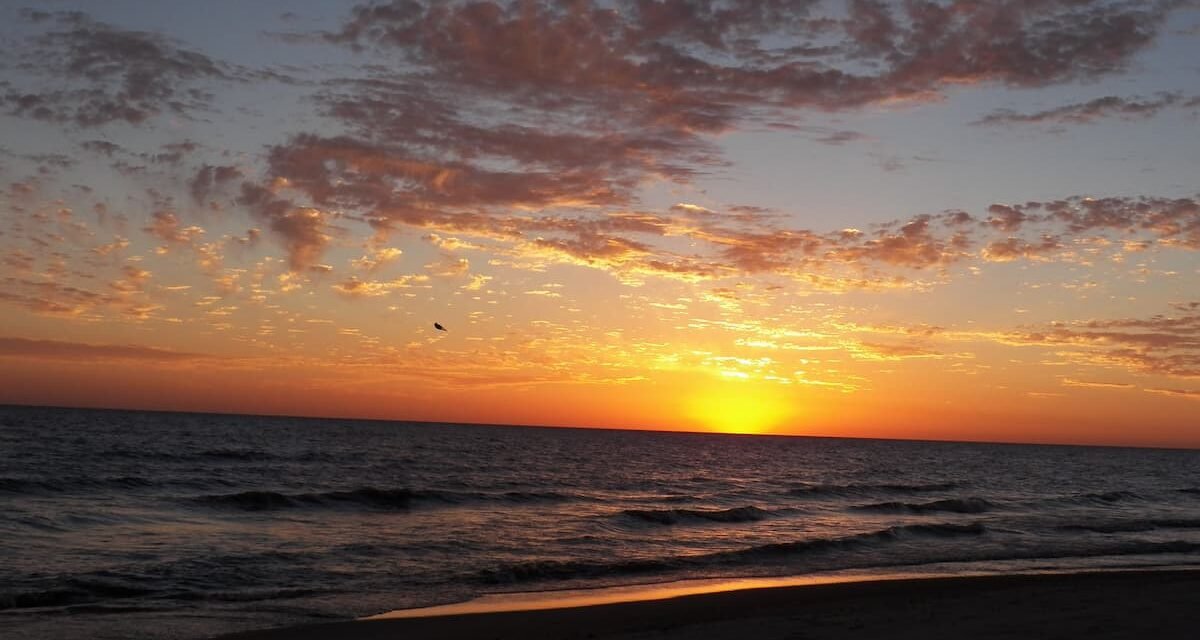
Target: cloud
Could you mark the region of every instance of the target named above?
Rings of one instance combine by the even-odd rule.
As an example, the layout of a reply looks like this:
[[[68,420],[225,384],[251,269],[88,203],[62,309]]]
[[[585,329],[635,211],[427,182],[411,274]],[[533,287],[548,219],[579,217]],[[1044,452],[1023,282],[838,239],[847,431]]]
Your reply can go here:
[[[5,255],[3,259],[3,264],[10,269],[27,272],[31,271],[35,263],[35,257],[20,249],[10,249]]]
[[[1106,382],[1078,380],[1070,378],[1065,378],[1061,381],[1064,386],[1074,387],[1091,388],[1132,389],[1135,385],[1128,383],[1120,383]]]
[[[146,283],[152,276],[152,273],[133,264],[127,264],[122,267],[122,277],[110,283],[109,287],[122,294],[126,294],[139,293],[143,291]]]
[[[945,356],[938,351],[918,345],[888,344],[862,342],[852,350],[853,357],[872,360],[897,360],[913,358],[930,358],[939,359]]]
[[[425,269],[433,276],[449,278],[458,277],[468,275],[470,268],[470,264],[467,258],[455,258],[452,256],[444,255],[437,261],[425,265]]]
[[[1200,390],[1192,390],[1165,388],[1149,388],[1144,390],[1151,393],[1195,400],[1200,400]]]
[[[352,266],[357,269],[371,273],[379,269],[400,259],[403,253],[401,249],[393,247],[380,247],[359,258],[351,261]]]
[[[356,277],[352,277],[332,286],[337,293],[349,298],[376,297],[387,295],[398,289],[405,289],[424,284],[429,281],[429,276],[421,274],[405,275],[391,280],[383,281],[362,280]]]
[[[147,233],[161,240],[169,245],[186,245],[190,246],[205,233],[204,229],[194,225],[184,226],[174,212],[167,210],[160,210],[152,213],[150,224],[142,229]]]
[[[1153,99],[1133,98],[1124,98],[1116,96],[1107,96],[1080,103],[1075,103],[1033,113],[1024,114],[1009,110],[998,110],[973,123],[979,125],[1071,124],[1088,124],[1101,119],[1116,117],[1128,120],[1151,118],[1166,109],[1175,107],[1184,108],[1200,107],[1200,96],[1186,97],[1176,92],[1163,92]]]
[[[323,39],[355,51],[385,55],[397,65],[364,65],[355,74],[322,83],[313,99],[330,126],[271,144],[262,171],[226,164],[184,164],[198,142],[177,142],[145,155],[97,139],[82,144],[93,153],[181,165],[192,200],[211,206],[228,192],[286,251],[288,267],[297,273],[317,268],[346,225],[367,225],[379,246],[395,228],[410,227],[465,248],[486,247],[502,263],[538,269],[557,262],[604,270],[633,285],[655,277],[697,282],[765,273],[827,291],[931,286],[912,271],[945,273],[969,261],[1049,260],[1064,252],[1073,237],[1097,231],[1122,232],[1180,247],[1200,248],[1195,201],[1116,198],[994,205],[980,219],[962,211],[911,217],[862,231],[821,233],[787,226],[779,213],[750,208],[682,204],[665,212],[639,211],[638,192],[657,181],[684,183],[723,166],[714,137],[748,123],[777,122],[835,145],[863,138],[858,132],[779,122],[804,110],[832,112],[904,101],[930,100],[952,87],[974,82],[1029,87],[1087,79],[1118,71],[1158,36],[1172,3],[1067,2],[909,3],[850,2],[847,16],[833,15],[819,2],[577,2],[428,3],[405,1],[361,5]],[[26,69],[46,71],[60,100],[43,119],[89,126],[206,108],[205,85],[244,79],[247,73],[151,33],[117,29],[78,13],[25,12],[39,30]],[[182,223],[170,206],[159,206],[146,231],[170,246],[191,244],[200,260],[218,266],[224,241],[250,245],[256,236],[200,244],[201,228]],[[1157,100],[1187,102],[1181,95],[1163,94]],[[453,264],[437,273],[464,272]],[[20,113],[36,118],[32,103]],[[118,102],[134,111],[117,115]]]
[[[861,241],[862,236],[855,234],[839,234],[838,244],[826,254],[834,260],[856,263],[867,261],[879,262],[888,265],[914,268],[918,269],[936,266],[947,266],[965,257],[970,244],[968,236],[957,232],[940,237],[932,227],[933,216],[922,215],[905,222],[895,233],[885,226],[873,236]]]
[[[1195,198],[1180,198],[1172,199],[1148,197],[1136,198],[1111,197],[1105,198],[1077,197],[1043,204],[1031,203],[1030,208],[1043,210],[1047,221],[1063,225],[1067,231],[1076,234],[1108,230],[1120,232],[1144,232],[1175,245],[1195,249],[1200,248],[1200,201]]]
[[[0,300],[22,306],[36,313],[66,316],[77,316],[93,308],[105,306],[115,301],[115,296],[100,293],[52,281],[34,280],[9,276],[0,281]]]
[[[1022,258],[1034,260],[1041,260],[1046,256],[1062,250],[1063,246],[1057,237],[1051,236],[1044,236],[1039,242],[1031,243],[1022,239],[1012,237],[991,242],[982,249],[981,255],[987,262],[1010,262]]]
[[[328,36],[331,41],[362,49],[370,47],[399,51],[407,61],[465,86],[563,106],[620,96],[646,119],[656,118],[674,126],[713,131],[726,127],[745,103],[842,108],[904,97],[920,97],[948,85],[982,81],[1029,87],[1096,76],[1122,69],[1130,56],[1153,41],[1174,3],[1079,3],[1007,1],[945,5],[930,3],[887,4],[865,0],[851,1],[845,21],[814,13],[819,3],[803,0],[762,3],[740,2],[619,2],[615,10],[601,3],[581,2],[565,6],[539,2],[491,4],[423,3],[406,0],[359,6],[341,30]],[[833,46],[803,46],[818,39],[829,41]],[[785,48],[775,46],[780,39],[802,45]]]
[[[350,132],[340,136],[300,135],[272,149],[264,188],[285,183],[299,208],[343,207],[363,215],[377,230],[402,225],[448,229],[476,227],[489,210],[618,207],[634,202],[634,190],[651,178],[687,182],[699,172],[722,165],[710,136],[782,110],[809,108],[833,111],[902,99],[925,99],[949,86],[975,81],[1034,87],[1114,72],[1154,39],[1170,6],[1008,2],[962,5],[851,3],[845,21],[824,15],[813,1],[674,3],[643,2],[593,3],[424,3],[405,0],[357,6],[341,28],[324,35],[332,43],[393,55],[404,62],[390,73],[332,81],[317,97],[326,114]],[[945,263],[960,251],[955,246],[939,247],[902,232],[848,253],[916,267]],[[322,244],[314,232],[297,241],[294,227],[287,239],[294,264],[304,264]],[[824,131],[821,141],[837,145],[863,137],[853,131]],[[556,241],[568,253],[589,238]],[[731,259],[762,268],[730,248]]]
[[[163,112],[184,115],[207,107],[211,97],[202,88],[204,81],[232,79],[231,70],[206,55],[179,47],[158,34],[116,28],[96,21],[79,12],[57,12],[25,11],[25,17],[36,24],[49,24],[51,29],[32,38],[19,55],[24,70],[37,77],[52,79],[52,88],[12,88],[0,97],[0,102],[11,114],[59,124],[72,124],[82,127],[96,127],[116,122],[138,125]]]
[[[714,137],[750,122],[774,122],[814,134],[825,144],[842,144],[863,138],[863,133],[779,122],[800,110],[839,111],[877,104],[935,99],[947,88],[976,83],[1032,87],[1092,78],[1122,70],[1130,58],[1157,38],[1172,3],[1063,2],[907,3],[850,2],[847,16],[835,16],[815,0],[698,2],[427,2],[399,1],[358,5],[340,27],[322,35],[328,42],[395,60],[396,64],[323,83],[315,101],[334,125],[321,134],[303,133],[270,147],[265,173],[243,184],[239,202],[264,219],[283,243],[294,271],[317,264],[330,243],[333,214],[370,225],[379,241],[399,227],[498,240],[518,265],[564,262],[610,270],[632,284],[644,275],[708,280],[740,273],[777,273],[821,281],[830,265],[942,270],[969,257],[974,241],[966,228],[945,234],[930,223],[951,218],[919,217],[854,238],[824,236],[769,224],[763,212],[740,211],[672,210],[674,217],[642,214],[614,215],[636,207],[638,190],[657,181],[685,183],[724,166]],[[1054,252],[1041,239],[1019,238],[1027,211],[1013,207],[989,211],[988,223],[1014,239],[987,238],[989,259],[1041,258]],[[704,241],[695,255],[669,251],[654,239],[684,235]],[[198,202],[218,180],[206,166],[192,184]],[[897,280],[880,272],[856,277],[874,285]],[[557,227],[552,221],[569,210],[579,216]]]
[[[79,144],[83,149],[109,157],[126,152],[122,146],[107,140],[88,140]]]
[[[1027,215],[1019,208],[1001,204],[993,204],[988,207],[989,216],[986,221],[987,224],[996,229],[1003,232],[1016,232],[1027,219]]]
[[[14,357],[81,361],[90,362],[97,360],[121,360],[163,362],[176,362],[210,358],[206,355],[135,345],[91,344],[65,341],[29,339],[13,337],[0,337],[0,357]]]
[[[993,334],[964,333],[963,338],[983,338],[1007,344],[1023,346],[1047,346],[1061,349],[1060,354],[1084,364],[1125,369],[1143,373],[1177,377],[1200,377],[1200,314],[1196,307],[1182,305],[1175,307],[1182,312],[1175,315],[1157,315],[1146,318],[1125,318],[1079,321]]]
[[[211,194],[223,185],[243,176],[241,170],[233,166],[229,166],[202,164],[189,184],[191,194],[196,203],[202,204],[207,203]]]
[[[288,256],[289,265],[292,271],[303,271],[318,264],[319,260],[332,239],[332,230],[328,214],[317,208],[296,206],[289,200],[275,197],[271,191],[261,186],[246,182],[242,186],[237,202],[250,208],[253,213],[267,221],[270,229],[281,239]]]
[[[67,318],[80,318],[92,320],[105,313],[118,313],[126,319],[143,320],[160,310],[160,306],[147,300],[143,292],[147,281],[152,277],[151,273],[132,264],[127,264],[122,268],[120,277],[110,283],[104,293],[60,282],[66,277],[65,273],[42,273],[38,279],[11,275],[0,279],[0,302],[19,306],[37,314]]]

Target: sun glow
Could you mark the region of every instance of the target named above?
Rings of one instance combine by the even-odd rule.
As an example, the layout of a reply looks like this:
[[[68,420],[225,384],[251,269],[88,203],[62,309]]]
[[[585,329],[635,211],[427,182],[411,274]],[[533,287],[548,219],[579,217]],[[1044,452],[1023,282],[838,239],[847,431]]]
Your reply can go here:
[[[732,382],[713,387],[692,398],[689,404],[689,416],[711,431],[724,433],[759,434],[770,432],[794,415],[793,407],[778,393],[754,387],[747,383]]]

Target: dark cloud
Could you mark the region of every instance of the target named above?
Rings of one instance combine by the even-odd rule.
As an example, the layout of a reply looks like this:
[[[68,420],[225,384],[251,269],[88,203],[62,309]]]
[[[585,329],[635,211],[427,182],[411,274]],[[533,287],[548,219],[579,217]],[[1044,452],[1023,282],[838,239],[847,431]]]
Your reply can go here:
[[[816,255],[825,244],[822,238],[808,231],[799,230],[757,231],[734,231],[712,227],[695,234],[716,245],[723,262],[733,271],[751,273],[785,270]]]
[[[161,113],[187,114],[207,106],[212,97],[202,88],[205,81],[232,79],[229,68],[201,53],[181,48],[158,34],[120,29],[98,22],[79,12],[26,12],[31,22],[51,25],[49,30],[33,38],[18,57],[20,70],[31,79],[5,92],[0,101],[10,114],[61,124],[94,127],[116,122],[139,124]]]
[[[997,2],[905,3],[901,5],[861,0],[851,1],[847,18],[840,22],[815,13],[822,5],[811,0],[763,2],[689,2],[632,0],[611,5],[596,3],[424,3],[400,0],[356,7],[350,21],[329,39],[358,48],[377,47],[398,52],[408,61],[467,86],[533,103],[543,100],[566,102],[621,94],[647,117],[671,113],[675,123],[712,131],[728,126],[742,105],[767,103],[839,108],[936,91],[949,84],[986,81],[1019,86],[1037,86],[1121,70],[1131,55],[1154,40],[1172,3],[1145,3],[1006,0]],[[836,46],[815,47],[819,40]]]
[[[1058,237],[1046,235],[1036,242],[1030,242],[1023,239],[1011,237],[990,242],[983,248],[981,256],[986,260],[993,262],[1008,262],[1023,258],[1037,260],[1061,251],[1063,246]]]
[[[215,190],[232,181],[243,176],[241,170],[234,166],[230,166],[202,164],[189,184],[189,189],[192,197],[198,204],[204,204],[208,202],[210,196]]]
[[[1055,346],[1082,362],[1098,365],[1125,368],[1145,373],[1181,377],[1200,377],[1200,316],[1195,307],[1182,306],[1181,313],[1173,315],[1158,315],[1147,318],[1126,318],[1060,323],[1040,329],[1003,334],[999,339],[1010,344]]]
[[[251,199],[290,248],[293,266],[318,258],[326,242],[314,214],[264,214],[263,201],[287,201],[287,210],[337,211],[366,220],[381,234],[400,226],[468,230],[524,238],[512,211],[592,210],[599,216],[636,204],[636,190],[654,180],[685,182],[724,165],[712,137],[747,122],[784,123],[795,109],[837,111],[897,100],[925,100],[950,86],[979,82],[1029,87],[1089,78],[1117,71],[1158,35],[1170,3],[1147,3],[1009,0],[991,3],[851,2],[845,19],[832,17],[821,2],[810,0],[684,2],[680,0],[619,0],[615,2],[423,2],[399,0],[357,6],[340,29],[323,35],[328,42],[384,57],[388,64],[365,67],[365,76],[329,82],[317,96],[318,105],[343,130],[321,135],[302,134],[271,148],[267,173],[248,189],[273,196]],[[868,260],[916,268],[950,264],[963,254],[969,240],[962,234],[941,237],[919,225],[830,249],[838,261]],[[768,229],[735,229],[745,237],[718,247],[727,263],[751,270],[778,269],[812,246],[780,246],[809,241]],[[543,240],[576,257],[622,246],[582,233]],[[859,132],[799,127],[824,144],[843,144],[864,138]],[[882,158],[884,169],[902,169],[899,158]]]
[[[822,143],[836,146],[840,146],[848,143],[866,139],[869,137],[861,132],[846,130],[840,130],[831,132],[823,136],[816,138],[817,141]]]
[[[947,266],[967,256],[966,250],[970,247],[970,239],[965,233],[957,232],[940,236],[933,227],[934,216],[922,215],[913,218],[894,231],[886,226],[870,236],[863,234],[842,234],[835,240],[831,239],[832,248],[825,255],[832,260],[849,263],[879,262],[887,265],[920,269],[928,267]]]
[[[149,153],[139,154],[140,157],[148,162],[155,164],[178,164],[186,157],[188,157],[195,153],[200,147],[199,143],[189,140],[178,142],[164,144],[157,153]]]
[[[280,237],[288,254],[290,268],[294,271],[303,271],[317,264],[321,256],[332,239],[333,230],[329,222],[329,216],[318,209],[296,206],[291,201],[276,197],[268,190],[250,183],[243,183],[238,202],[249,208],[258,216],[268,222],[270,229]]]
[[[78,315],[95,308],[110,305],[120,300],[111,294],[103,294],[49,280],[34,280],[12,276],[0,280],[0,301],[18,305],[37,313],[68,316]]]
[[[1085,124],[1106,118],[1117,117],[1128,120],[1149,118],[1168,108],[1191,108],[1200,106],[1200,96],[1185,98],[1181,93],[1161,93],[1156,99],[1128,98],[1108,96],[1081,103],[1076,103],[1038,112],[1024,114],[1009,110],[997,110],[972,124],[985,125],[1056,124]]]
[[[989,216],[986,223],[1002,232],[1010,233],[1018,231],[1027,218],[1026,214],[1019,208],[1001,204],[993,204],[988,207]]]
[[[119,153],[125,152],[124,148],[117,144],[106,140],[89,140],[81,143],[80,146],[86,150],[96,153],[104,155],[110,158]]]
[[[1179,198],[1173,199],[1146,197],[1138,198],[1111,197],[1105,198],[1076,197],[1064,200],[1026,205],[1030,209],[1040,209],[1045,212],[1044,220],[1065,226],[1066,231],[1076,234],[1109,231],[1128,234],[1147,232],[1164,243],[1200,250],[1200,200],[1193,198]]]

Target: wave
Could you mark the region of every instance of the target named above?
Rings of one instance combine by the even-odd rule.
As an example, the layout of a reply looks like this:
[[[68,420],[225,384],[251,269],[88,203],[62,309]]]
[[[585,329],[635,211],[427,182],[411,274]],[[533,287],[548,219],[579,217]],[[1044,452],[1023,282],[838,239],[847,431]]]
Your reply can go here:
[[[155,482],[146,478],[135,476],[118,476],[105,478],[79,477],[72,477],[53,479],[35,479],[0,477],[0,492],[15,494],[32,494],[61,493],[79,490],[114,489],[135,489],[155,486]]]
[[[982,513],[993,510],[997,505],[982,498],[971,497],[965,498],[948,499],[922,503],[898,502],[894,501],[854,506],[853,510],[883,513],[912,513],[916,514],[937,513],[952,513],[975,514]]]
[[[1136,500],[1141,500],[1142,496],[1131,491],[1120,490],[1116,491],[1077,494],[1065,498],[1066,501],[1081,504],[1110,504],[1118,502]]]
[[[563,580],[583,578],[593,578],[663,572],[683,566],[670,559],[646,559],[614,562],[592,561],[568,561],[546,560],[519,562],[481,571],[478,575],[479,581],[489,584],[516,583],[550,580]]]
[[[791,495],[800,496],[821,496],[825,495],[836,496],[871,494],[907,494],[945,491],[955,489],[960,486],[955,483],[927,483],[921,484],[887,483],[877,484],[808,484],[794,487],[787,492]]]
[[[277,459],[277,456],[261,450],[253,449],[219,448],[201,451],[196,457],[205,458],[244,461],[264,461]]]
[[[95,602],[101,600],[130,598],[149,595],[154,592],[150,589],[142,588],[103,580],[79,578],[71,578],[59,586],[22,592],[0,593],[0,610],[30,608],[58,607]]]
[[[1103,523],[1073,524],[1061,525],[1057,529],[1067,531],[1084,531],[1100,533],[1118,533],[1141,532],[1159,529],[1193,529],[1200,528],[1200,519],[1178,518],[1166,518],[1162,519],[1133,520]]]
[[[785,556],[790,556],[883,544],[908,538],[946,538],[981,535],[988,530],[982,523],[959,524],[944,523],[895,526],[877,531],[841,537],[823,538],[760,545],[746,548],[699,555],[625,560],[613,562],[574,560],[542,560],[509,564],[480,572],[477,578],[486,583],[505,583],[609,577],[709,567],[723,565],[753,563]]]
[[[197,601],[248,602],[297,598],[329,593],[327,590],[308,588],[272,587],[225,590],[192,590],[169,587],[165,585],[158,589],[132,586],[111,581],[99,580],[92,576],[80,576],[65,580],[62,584],[48,588],[4,593],[0,591],[0,610],[70,607],[70,611],[84,611],[88,610],[122,612],[144,610],[156,610],[163,607],[147,607],[143,602],[136,605],[111,605],[97,606],[96,603],[137,599],[142,600],[168,598],[172,600]]]
[[[771,516],[772,512],[753,506],[744,506],[720,510],[688,509],[629,509],[621,511],[619,514],[638,520],[655,524],[666,525],[672,525],[687,521],[703,521],[729,523],[741,523],[759,521]]]
[[[42,484],[41,481],[35,481],[17,478],[0,477],[0,492],[9,493],[31,493],[40,489]]]
[[[190,501],[212,507],[246,511],[262,511],[294,509],[349,508],[362,507],[381,510],[408,510],[420,503],[432,503],[455,504],[494,501],[516,503],[525,503],[545,501],[565,501],[579,497],[558,492],[509,491],[501,493],[461,492],[438,490],[418,490],[407,488],[386,488],[364,487],[359,489],[308,493],[285,493],[259,490],[225,494],[202,495],[190,499]]]
[[[861,554],[866,549],[885,551],[888,544],[905,540],[938,539],[981,536],[989,531],[982,523],[962,524],[944,523],[902,526],[850,536],[775,543],[702,555],[622,560],[613,562],[578,560],[542,560],[516,563],[482,571],[476,576],[479,581],[491,584],[619,578],[632,575],[696,570],[707,571],[733,568],[743,574],[748,567],[754,574],[766,568],[783,566],[784,559],[799,558],[810,555],[833,563],[826,568],[855,568],[913,566],[941,562],[991,562],[1013,560],[1088,558],[1115,556],[1182,554],[1200,552],[1200,543],[1185,540],[1157,541],[1134,540],[1087,548],[1006,549],[994,547],[986,550],[973,547],[954,546],[936,554],[888,553],[881,555]],[[828,554],[848,551],[857,552],[852,556],[828,556]],[[930,549],[932,545],[920,545],[924,549]]]
[[[978,536],[987,532],[987,527],[980,522],[964,524],[947,523],[931,524],[897,525],[881,530],[848,536],[766,544],[739,550],[714,554],[714,558],[740,560],[770,556],[788,555],[805,552],[820,551],[885,543],[912,537],[949,538],[963,536]]]
[[[311,588],[299,588],[280,587],[276,588],[269,588],[247,589],[227,591],[190,591],[173,595],[173,597],[183,600],[196,600],[230,602],[248,602],[306,597],[328,593],[326,590]]]
[[[283,461],[288,462],[329,462],[339,460],[338,456],[327,452],[317,451],[306,451],[293,454],[273,453],[262,449],[235,447],[220,447],[205,449],[198,451],[181,451],[145,450],[114,447],[103,451],[100,455],[107,459],[123,459],[175,463],[202,460],[212,461],[253,462]]]

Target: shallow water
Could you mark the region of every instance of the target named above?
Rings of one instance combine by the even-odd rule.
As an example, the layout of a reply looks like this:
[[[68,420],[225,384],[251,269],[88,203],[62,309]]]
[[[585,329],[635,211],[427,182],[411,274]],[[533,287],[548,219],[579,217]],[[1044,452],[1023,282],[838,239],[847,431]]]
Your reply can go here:
[[[0,634],[7,638],[198,638],[232,630],[369,615],[395,609],[456,602],[488,593],[580,588],[689,579],[823,574],[837,571],[974,573],[1022,568],[1038,570],[1200,565],[1200,452],[1190,451],[685,434],[0,407]]]

